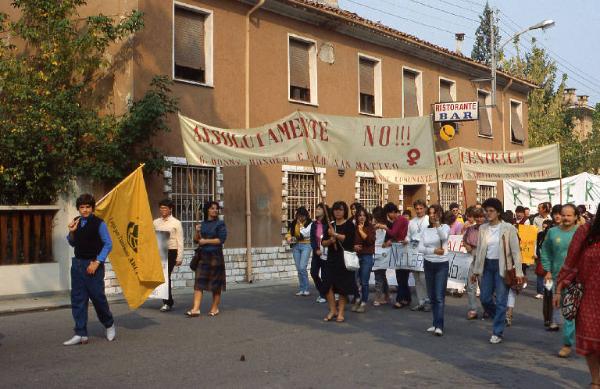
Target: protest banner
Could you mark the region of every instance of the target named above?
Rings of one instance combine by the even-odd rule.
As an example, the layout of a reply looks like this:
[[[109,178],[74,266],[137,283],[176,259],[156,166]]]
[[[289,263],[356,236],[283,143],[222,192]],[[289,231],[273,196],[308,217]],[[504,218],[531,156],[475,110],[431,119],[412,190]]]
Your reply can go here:
[[[487,180],[491,181],[508,179],[535,180],[554,178],[560,177],[560,154],[558,144],[529,149],[500,151],[487,151],[471,149],[460,147],[442,151],[436,153],[436,161],[440,181],[463,180]],[[422,184],[436,182],[437,178],[435,168],[431,169],[415,169],[407,171],[387,170],[377,170],[373,173],[378,183],[384,183],[402,185]]]
[[[538,230],[536,226],[526,225],[518,225],[518,233],[520,240],[520,247],[522,262],[524,264],[531,265],[535,263],[535,258],[537,239]]]
[[[448,288],[453,289],[464,290],[467,283],[469,269],[473,260],[472,255],[467,253],[463,243],[463,235],[450,235],[448,242],[449,271],[448,280]]]
[[[393,243],[390,252],[390,268],[395,269],[401,269],[413,271],[424,271],[424,259],[423,254],[418,253],[417,249],[409,244],[405,245],[401,243]]]
[[[166,231],[155,231],[156,234],[163,273],[163,275],[166,281],[158,286],[149,296],[150,299],[161,299],[165,300],[169,299],[168,276],[169,278],[168,269],[168,242],[170,235],[170,233]]]
[[[97,203],[95,210],[95,214],[106,222],[113,244],[113,249],[109,255],[109,259],[123,292],[125,298],[130,308],[135,309],[142,305],[147,298],[157,286],[165,282],[154,227],[143,176],[142,165],[122,181]]]
[[[504,180],[504,203],[505,209],[513,210],[519,205],[535,209],[540,203],[549,202],[552,204],[558,204],[561,200],[561,185],[560,180],[555,180],[543,182],[528,182],[513,180]],[[600,176],[587,173],[583,173],[562,179],[562,203],[571,203],[576,205],[585,204],[588,210],[593,213],[597,213],[597,206],[600,201]]]
[[[431,169],[435,167],[434,157],[430,151],[433,147],[432,124],[430,117],[391,118],[351,117],[327,115],[316,113],[296,112],[280,120],[260,127],[249,129],[226,129],[214,127],[198,122],[179,114],[179,118],[187,163],[201,165],[233,166],[285,164],[293,162],[310,162],[316,165],[329,166],[341,169],[371,170],[380,169]]]

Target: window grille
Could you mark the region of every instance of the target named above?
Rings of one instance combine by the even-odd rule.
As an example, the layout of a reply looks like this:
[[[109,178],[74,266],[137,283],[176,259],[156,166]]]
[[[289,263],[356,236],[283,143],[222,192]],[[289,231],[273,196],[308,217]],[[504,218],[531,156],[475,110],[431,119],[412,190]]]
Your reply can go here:
[[[203,220],[203,207],[206,202],[214,200],[216,196],[215,168],[207,167],[173,165],[171,169],[172,173],[172,188],[171,197],[174,203],[173,216],[181,221],[184,232],[184,243],[186,248],[193,247],[194,225]]]
[[[366,210],[370,213],[377,206],[381,206],[383,203],[383,185],[376,182],[375,178],[365,177],[361,177],[359,187],[359,201]]]
[[[288,222],[293,220],[296,211],[298,207],[302,206],[306,207],[311,217],[314,217],[314,211],[319,201],[317,177],[312,173],[288,173],[287,196],[287,218]]]
[[[441,182],[441,199],[440,204],[445,211],[449,210],[450,203],[459,203],[460,196],[459,195],[459,183],[451,183]]]

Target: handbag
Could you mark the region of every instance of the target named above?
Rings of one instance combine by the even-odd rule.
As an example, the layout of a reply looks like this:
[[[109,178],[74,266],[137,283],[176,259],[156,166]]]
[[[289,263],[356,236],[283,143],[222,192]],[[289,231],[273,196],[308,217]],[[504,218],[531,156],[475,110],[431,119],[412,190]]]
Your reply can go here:
[[[194,255],[189,265],[191,270],[195,272],[198,266],[200,259],[200,257],[199,250],[196,250]]]
[[[536,260],[536,264],[535,273],[537,276],[544,277],[546,274],[546,272],[544,268],[543,267],[541,260],[539,258],[537,259]]]
[[[577,316],[578,311],[583,295],[584,288],[582,283],[578,282],[572,282],[564,291],[562,298],[562,304],[561,309],[563,317],[567,320],[574,320]]]
[[[339,241],[336,242],[340,245],[338,246],[343,250],[344,258],[344,264],[347,270],[350,271],[355,271],[359,269],[360,268],[358,255],[354,252],[344,250],[343,246],[342,245]],[[337,227],[334,223],[334,228],[337,233]]]
[[[505,268],[504,281],[507,286],[513,289],[517,289],[520,286],[517,281],[518,279],[516,274],[516,270],[514,266],[514,262],[509,270],[508,264],[508,260],[506,240],[504,235],[502,235],[502,238],[504,249]],[[511,257],[512,259],[512,252]],[[510,251],[510,246],[509,249]]]

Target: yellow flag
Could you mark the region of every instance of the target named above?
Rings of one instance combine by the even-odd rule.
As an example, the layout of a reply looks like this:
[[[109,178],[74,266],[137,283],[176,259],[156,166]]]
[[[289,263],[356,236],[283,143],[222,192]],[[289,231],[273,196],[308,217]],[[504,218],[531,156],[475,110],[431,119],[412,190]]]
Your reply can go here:
[[[161,262],[159,251],[142,170],[142,165],[114,188],[96,205],[95,214],[103,219],[107,226],[114,245],[109,258],[128,304],[131,309],[135,309],[142,305],[147,298],[156,287],[165,282]]]
[[[518,225],[518,231],[520,239],[520,244],[522,260],[522,263],[529,265],[536,263],[534,257],[536,252],[537,236],[538,231],[536,226],[526,225]]]

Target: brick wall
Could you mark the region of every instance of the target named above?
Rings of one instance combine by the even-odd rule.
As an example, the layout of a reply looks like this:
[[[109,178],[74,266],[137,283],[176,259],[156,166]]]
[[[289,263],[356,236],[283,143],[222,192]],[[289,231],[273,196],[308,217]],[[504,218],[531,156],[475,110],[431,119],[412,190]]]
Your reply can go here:
[[[285,279],[296,280],[297,274],[291,252],[287,247],[252,248],[253,268],[254,281],[259,282],[265,280],[281,280]],[[224,249],[227,283],[245,282],[246,266],[246,248]],[[175,269],[171,277],[174,289],[192,288],[194,284],[194,275],[189,267],[189,263],[193,255],[193,250],[186,250],[184,256],[184,260],[183,265]],[[107,295],[113,295],[122,293],[117,279],[109,261],[107,261],[105,271],[105,286]]]

